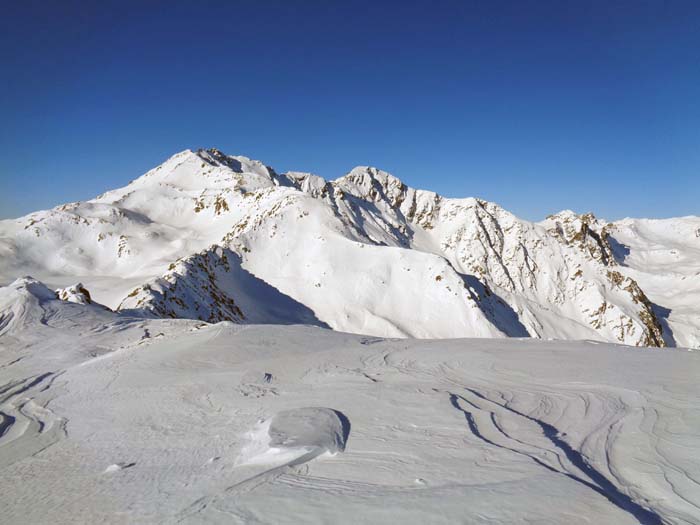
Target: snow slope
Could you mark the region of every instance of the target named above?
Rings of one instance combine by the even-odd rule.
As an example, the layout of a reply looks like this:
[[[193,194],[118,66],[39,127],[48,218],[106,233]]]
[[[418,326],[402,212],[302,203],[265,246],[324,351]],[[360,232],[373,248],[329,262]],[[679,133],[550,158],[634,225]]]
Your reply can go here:
[[[666,335],[680,346],[700,348],[700,316],[697,309],[700,304],[700,217],[684,217],[678,219],[656,220],[637,220],[625,219],[614,224],[614,237],[617,243],[616,248],[617,257],[627,273],[641,285],[655,305],[658,318],[664,323]]]
[[[14,220],[0,221],[0,278],[6,283],[28,273],[58,289],[81,281],[98,302],[136,314],[251,323],[313,323],[348,332],[380,336],[433,338],[525,336],[564,339],[593,339],[643,346],[700,346],[700,316],[697,308],[700,237],[700,218],[690,217],[661,221],[627,220],[609,224],[592,216],[565,211],[536,224],[521,220],[495,204],[476,199],[448,199],[431,192],[410,188],[391,175],[373,167],[358,167],[332,182],[300,171],[280,174],[256,160],[225,155],[216,149],[181,152],[126,186],[85,202],[69,204]]]
[[[24,278],[0,290],[0,316],[6,320],[0,339],[0,486],[3,523],[445,523],[700,524],[700,411],[698,407],[700,354],[689,350],[638,348],[593,341],[559,342],[530,339],[386,339],[348,334],[313,326],[241,325],[226,321],[214,324],[191,320],[134,318],[90,303],[62,300],[40,282]]]

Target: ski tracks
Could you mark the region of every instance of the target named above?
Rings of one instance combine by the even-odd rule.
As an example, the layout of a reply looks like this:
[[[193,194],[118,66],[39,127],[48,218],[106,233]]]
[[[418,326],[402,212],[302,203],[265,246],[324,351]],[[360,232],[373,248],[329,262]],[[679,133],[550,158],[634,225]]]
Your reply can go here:
[[[0,468],[6,467],[29,456],[33,456],[66,437],[66,419],[57,416],[47,407],[48,401],[42,403],[37,396],[49,389],[62,372],[48,372],[8,383],[0,387]]]
[[[513,391],[491,392],[487,387],[489,375],[498,374],[498,385],[511,383],[492,368],[475,382],[464,376],[464,364],[456,362],[442,362],[426,368],[411,351],[406,355],[398,348],[367,357],[363,363],[373,376],[389,373],[405,374],[419,380],[433,383],[432,392],[447,394],[451,406],[462,414],[471,435],[483,444],[526,457],[545,469],[564,476],[598,493],[619,508],[631,514],[641,525],[655,525],[669,522],[666,518],[672,516],[682,523],[687,522],[680,513],[664,504],[658,506],[664,509],[664,518],[653,510],[651,504],[661,503],[669,496],[678,495],[678,490],[666,478],[666,486],[658,481],[639,485],[633,483],[636,472],[621,472],[617,455],[626,453],[620,439],[635,435],[642,447],[652,447],[654,436],[639,427],[655,414],[645,397],[638,392],[595,385],[559,385],[556,393],[533,379],[530,386],[512,384]],[[517,410],[516,400],[528,409]],[[481,386],[466,386],[471,382]]]
[[[505,403],[490,399],[485,394],[473,389],[467,388],[461,393],[448,392],[450,401],[453,407],[463,413],[471,433],[480,440],[490,445],[528,457],[541,466],[551,471],[565,476],[599,493],[615,505],[631,514],[643,525],[653,525],[663,523],[659,515],[635,502],[631,497],[616,486],[603,474],[591,465],[581,453],[570,445],[553,425],[509,407]]]

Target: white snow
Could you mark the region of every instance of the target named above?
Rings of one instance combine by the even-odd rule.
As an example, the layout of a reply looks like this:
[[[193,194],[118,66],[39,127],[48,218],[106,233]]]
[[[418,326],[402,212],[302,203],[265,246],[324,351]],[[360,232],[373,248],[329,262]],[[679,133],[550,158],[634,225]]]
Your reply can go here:
[[[678,349],[649,349],[603,343],[504,339],[383,339],[302,326],[247,325],[127,317],[93,305],[61,301],[35,281],[26,280],[0,290],[4,309],[38,307],[37,313],[15,323],[0,336],[0,429],[0,490],[3,495],[3,521],[10,523],[182,522],[193,523],[527,523],[700,523],[700,410],[697,403],[700,353]]]
[[[565,210],[537,224],[521,220],[495,204],[476,199],[446,199],[434,193],[408,187],[397,178],[376,168],[358,167],[332,182],[301,171],[280,174],[258,161],[213,150],[183,151],[121,189],[112,190],[88,202],[71,203],[14,220],[0,221],[0,285],[28,273],[59,290],[81,282],[96,302],[140,316],[183,317],[208,321],[228,320],[239,323],[312,323],[344,331],[378,336],[431,338],[528,336],[546,339],[593,339],[643,346],[700,346],[699,302],[700,218],[686,217],[661,221],[629,219],[611,223]]]
[[[298,464],[325,454],[332,455],[344,451],[350,424],[344,416],[331,409],[319,407],[305,407],[279,412],[269,419],[258,423],[247,436],[249,441],[242,449],[237,461],[239,465],[273,464],[277,466]]]
[[[664,323],[668,334],[678,346],[700,348],[700,314],[698,310],[700,303],[700,237],[697,233],[700,229],[700,217],[682,217],[684,218],[662,220],[628,219],[615,223],[614,237],[618,243],[616,249],[627,272],[639,282],[651,300],[658,305],[659,316]]]
[[[128,185],[86,202],[68,204],[0,224],[0,521],[10,523],[531,523],[700,524],[700,231],[700,218],[605,220],[564,210],[538,223],[521,220],[497,205],[474,198],[451,199],[405,186],[398,178],[372,167],[358,167],[332,182],[302,171],[279,174],[261,162],[212,150],[182,151]]]

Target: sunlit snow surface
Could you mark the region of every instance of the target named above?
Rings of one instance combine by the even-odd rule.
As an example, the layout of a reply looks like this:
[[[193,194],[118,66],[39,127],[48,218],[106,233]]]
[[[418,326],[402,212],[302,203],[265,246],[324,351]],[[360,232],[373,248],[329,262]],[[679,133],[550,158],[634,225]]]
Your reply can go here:
[[[147,320],[123,317],[95,306],[55,300],[36,282],[27,282],[14,289],[0,288],[0,308],[5,316],[0,331],[0,520],[4,523],[367,523],[700,523],[700,417],[699,390],[700,353],[681,349],[655,350],[589,342],[564,342],[517,339],[391,340],[344,334],[316,327],[215,324],[181,320]]]

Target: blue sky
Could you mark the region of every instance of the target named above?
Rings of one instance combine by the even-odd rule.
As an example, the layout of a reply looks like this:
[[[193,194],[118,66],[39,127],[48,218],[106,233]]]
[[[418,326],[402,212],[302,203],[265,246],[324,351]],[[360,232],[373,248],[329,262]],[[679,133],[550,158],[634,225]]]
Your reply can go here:
[[[565,207],[613,219],[628,216],[665,217],[700,213],[700,1],[464,2],[201,2],[196,6],[175,2],[17,2],[5,5],[0,22],[0,217],[12,217],[69,201],[85,199],[128,182],[183,148],[213,147],[262,160],[279,171],[305,170],[333,179],[357,165],[373,165],[394,173],[408,184],[453,196],[476,196],[497,202],[524,218],[538,220]]]

